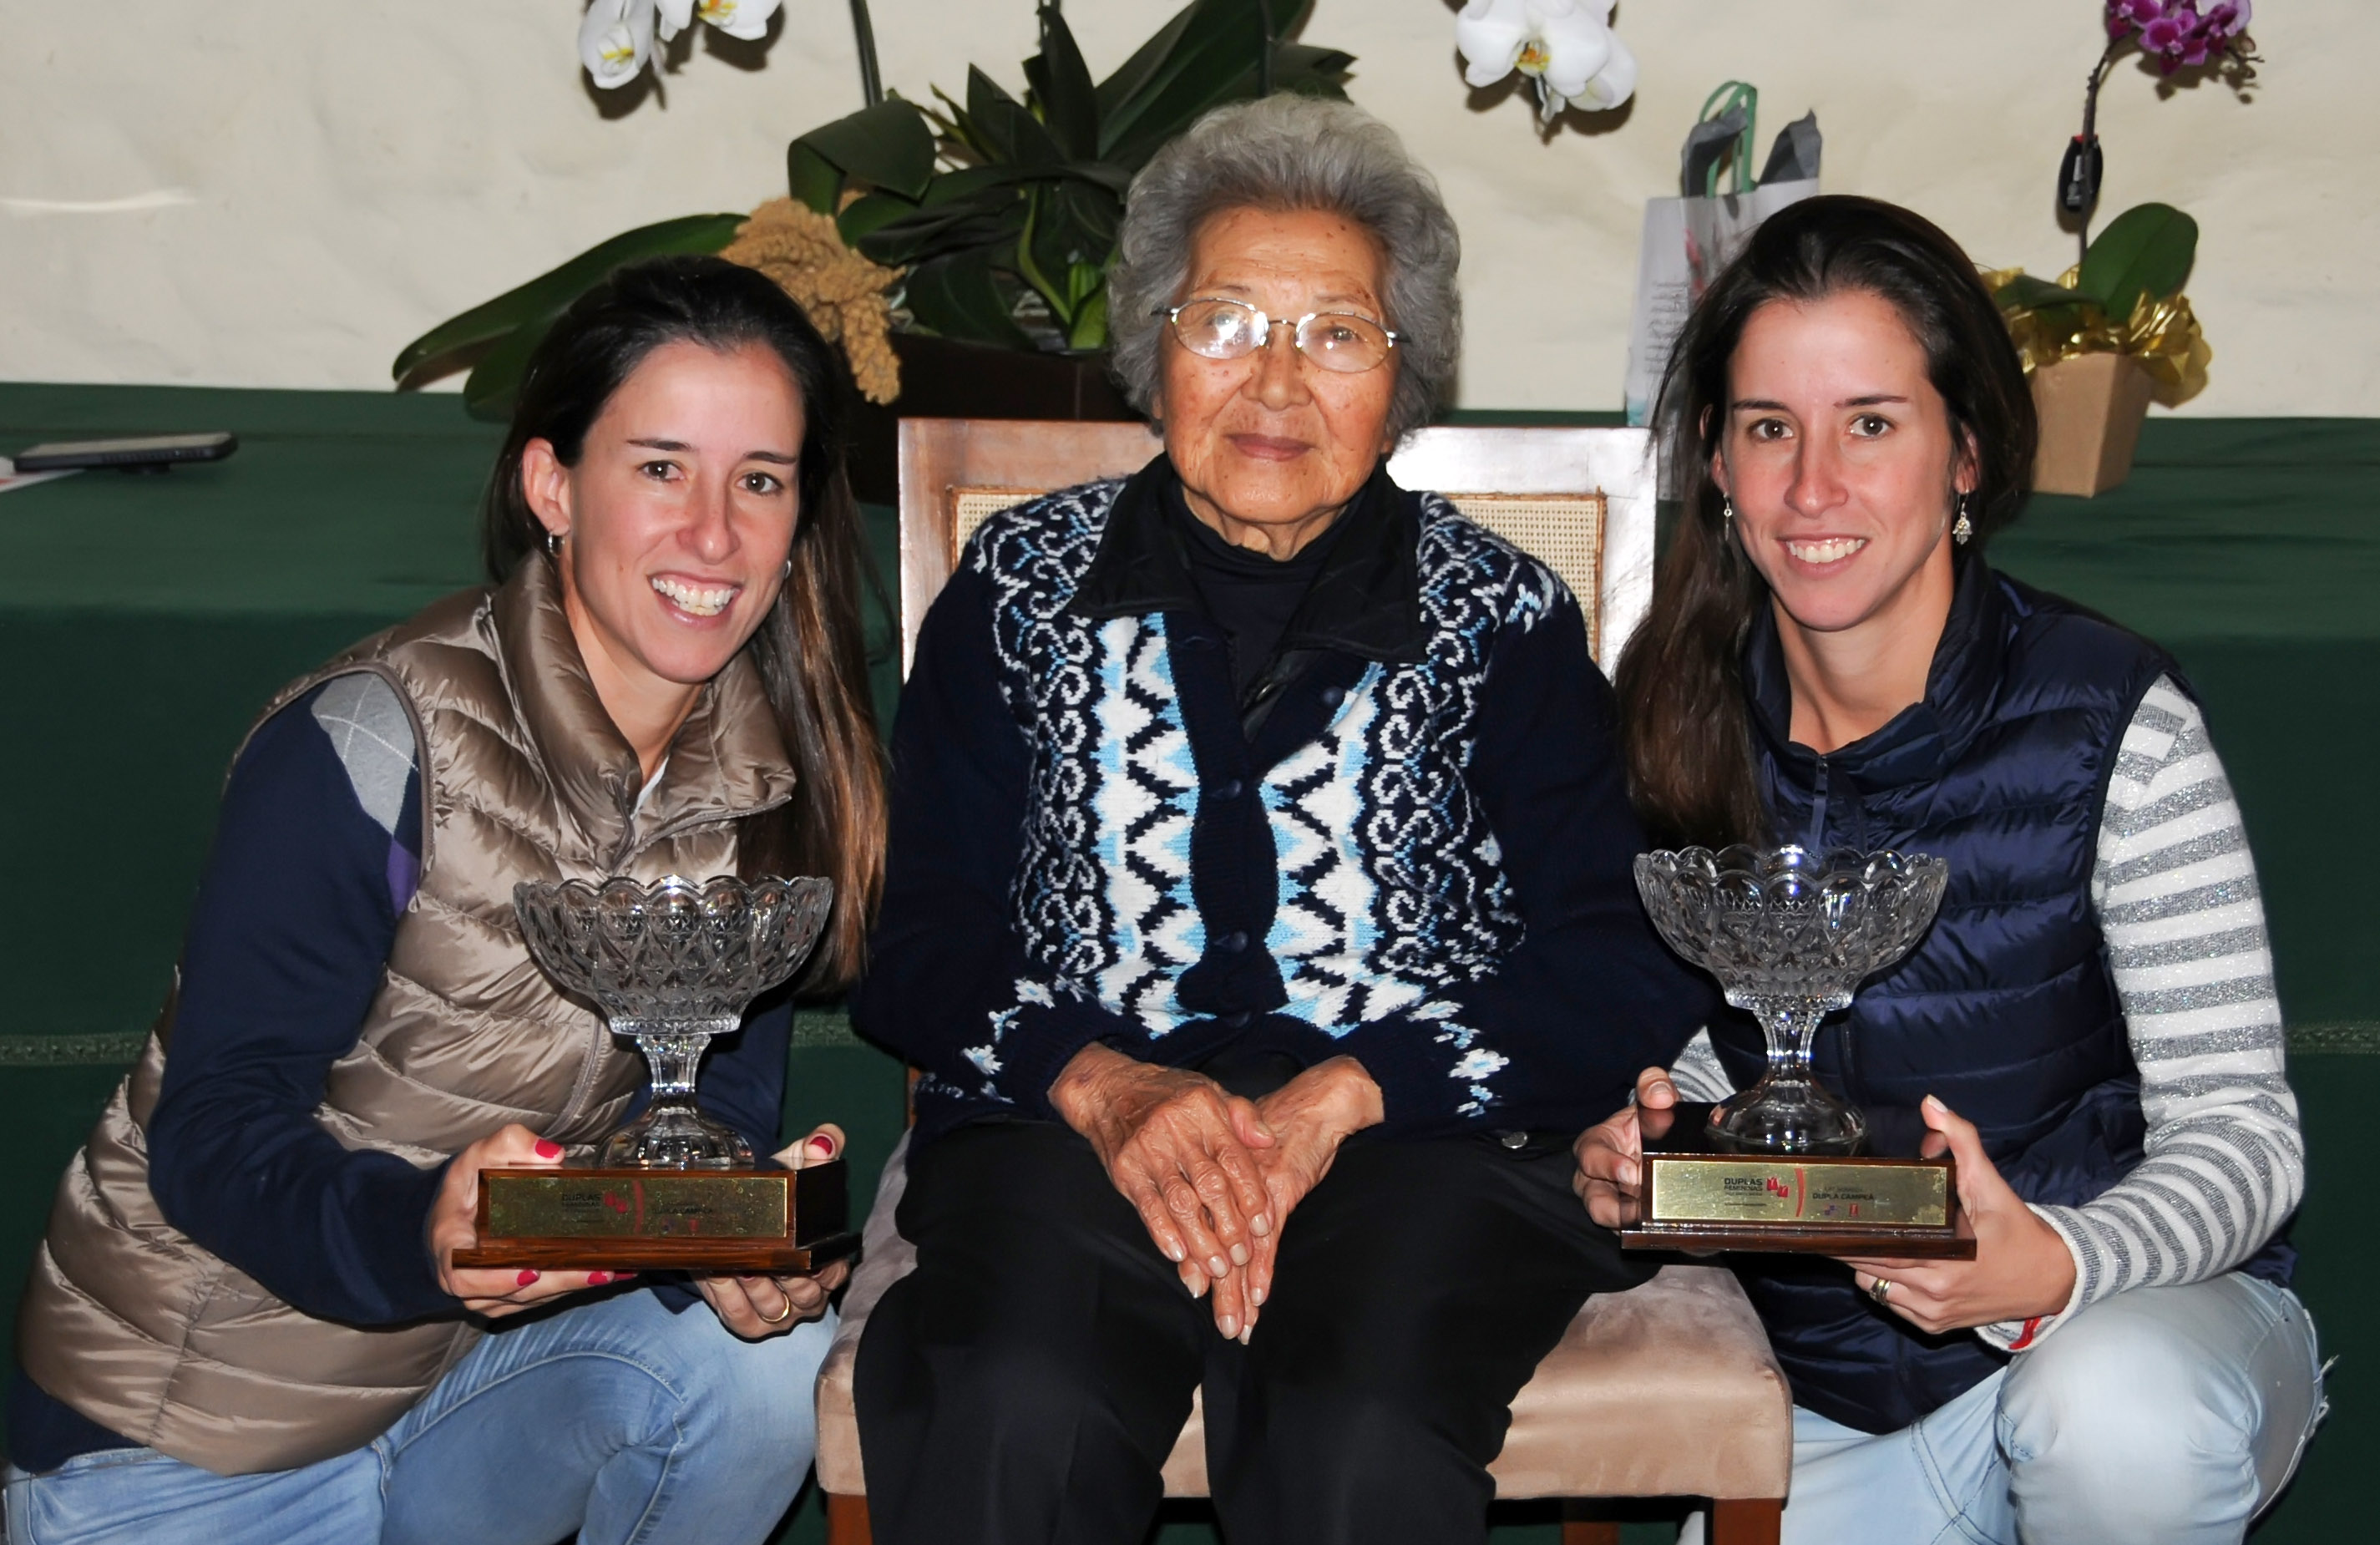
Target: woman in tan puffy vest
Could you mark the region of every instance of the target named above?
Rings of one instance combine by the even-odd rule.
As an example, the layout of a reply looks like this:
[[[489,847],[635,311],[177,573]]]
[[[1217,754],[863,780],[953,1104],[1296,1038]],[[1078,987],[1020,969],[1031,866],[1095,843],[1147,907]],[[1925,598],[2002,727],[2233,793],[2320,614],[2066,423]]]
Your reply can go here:
[[[762,276],[713,259],[666,259],[623,269],[565,313],[535,353],[485,506],[489,587],[450,597],[290,687],[270,706],[236,761],[173,996],[149,1045],[66,1174],[20,1313],[6,1481],[7,1539],[42,1545],[195,1539],[296,1545],[381,1539],[481,1545],[761,1540],[791,1501],[810,1461],[813,1377],[833,1331],[826,1298],[840,1275],[625,1283],[600,1272],[457,1271],[481,1167],[551,1164],[615,1126],[642,1086],[641,1065],[530,962],[511,913],[519,880],[812,872],[837,882],[836,909],[803,987],[834,987],[855,970],[881,864],[882,774],[866,693],[856,591],[861,535],[844,477],[831,356],[797,308]],[[777,1146],[790,1003],[779,993],[710,1057],[702,1100],[765,1151]],[[842,1134],[822,1126],[783,1156],[795,1164],[833,1156]]]

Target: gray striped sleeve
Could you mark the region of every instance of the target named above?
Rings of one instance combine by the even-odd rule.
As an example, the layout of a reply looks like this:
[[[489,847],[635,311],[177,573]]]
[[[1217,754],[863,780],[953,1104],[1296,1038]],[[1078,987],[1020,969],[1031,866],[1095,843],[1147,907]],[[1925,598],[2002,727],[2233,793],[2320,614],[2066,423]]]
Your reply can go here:
[[[2237,804],[2197,706],[2160,677],[2130,724],[2107,794],[2092,888],[2142,1084],[2147,1157],[2119,1183],[2084,1206],[2035,1208],[2066,1242],[2075,1260],[2077,1283],[2064,1313],[2132,1287],[2200,1282],[2233,1269],[2261,1247],[2302,1197],[2305,1163],[2296,1101],[2287,1079],[2281,1019],[2262,902]],[[2007,1346],[2023,1326],[1985,1326],[1985,1338]]]
[[[1724,1101],[1735,1092],[1730,1077],[1717,1055],[1707,1028],[1699,1030],[1670,1069],[1671,1077],[1683,1101],[1714,1102]]]

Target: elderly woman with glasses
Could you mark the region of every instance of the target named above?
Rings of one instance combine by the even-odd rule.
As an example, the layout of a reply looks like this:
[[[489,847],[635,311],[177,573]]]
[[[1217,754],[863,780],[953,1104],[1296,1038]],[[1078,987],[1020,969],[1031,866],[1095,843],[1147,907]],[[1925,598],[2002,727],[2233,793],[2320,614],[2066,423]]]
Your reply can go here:
[[[1118,372],[1161,432],[1164,450],[1135,476],[1048,495],[988,521],[924,622],[895,732],[887,887],[857,1022],[923,1069],[898,1224],[917,1262],[875,1308],[859,1349],[855,1389],[875,1537],[888,1542],[1138,1541],[1161,1499],[1160,1468],[1201,1390],[1209,1486],[1232,1544],[1480,1540],[1512,1398],[1587,1297],[1648,1275],[1573,1199],[1568,1139],[1625,1094],[1634,1068],[1683,1048],[1707,1004],[1643,923],[1628,869],[1641,843],[1626,800],[1610,692],[1590,658],[1578,603],[1547,567],[1468,522],[1444,498],[1398,488],[1384,461],[1442,396],[1459,351],[1458,237],[1432,184],[1385,128],[1346,104],[1281,96],[1218,111],[1158,155],[1133,185],[1111,285]]]

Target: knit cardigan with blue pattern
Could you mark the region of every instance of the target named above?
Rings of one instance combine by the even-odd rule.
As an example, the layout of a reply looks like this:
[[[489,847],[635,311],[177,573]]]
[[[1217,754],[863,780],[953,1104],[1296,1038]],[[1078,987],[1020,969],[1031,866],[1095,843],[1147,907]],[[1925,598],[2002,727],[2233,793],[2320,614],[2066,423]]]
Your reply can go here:
[[[1164,1065],[1198,1066],[1223,1052],[1280,1052],[1302,1066],[1348,1053],[1381,1086],[1388,1135],[1416,1137],[1472,1130],[1574,1133],[1624,1103],[1637,1069],[1671,1061],[1712,1006],[1706,988],[1662,948],[1643,918],[1629,869],[1642,843],[1625,797],[1612,693],[1589,655],[1579,605],[1553,573],[1430,495],[1404,493],[1379,473],[1356,503],[1249,701],[1234,699],[1228,640],[1206,615],[1161,496],[1172,471],[1161,457],[1137,477],[1057,493],[993,517],[977,533],[923,624],[895,727],[887,885],[868,972],[854,1004],[856,1028],[919,1065],[917,1141],[986,1116],[1051,1118],[1046,1091],[1068,1061],[1093,1041]]]

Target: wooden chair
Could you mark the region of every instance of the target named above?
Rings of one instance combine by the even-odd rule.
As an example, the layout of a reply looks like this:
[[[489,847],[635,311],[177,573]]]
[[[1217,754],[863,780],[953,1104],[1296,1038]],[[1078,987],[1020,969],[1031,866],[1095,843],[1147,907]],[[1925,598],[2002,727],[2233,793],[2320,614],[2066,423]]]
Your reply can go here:
[[[1730,1271],[1716,1266],[1671,1265],[1634,1291],[1591,1298],[1515,1400],[1506,1443],[1490,1468],[1500,1499],[1563,1499],[1563,1545],[1617,1545],[1618,1525],[1592,1520],[1577,1499],[1684,1496],[1710,1499],[1712,1545],[1775,1545],[1791,1467],[1791,1395],[1751,1307]],[[1472,518],[1549,563],[1579,596],[1597,658],[1608,666],[1650,604],[1655,492],[1645,430],[1430,428],[1416,432],[1390,464],[1401,486],[1443,492]],[[1133,472],[1157,454],[1160,443],[1140,424],[905,419],[900,426],[901,576],[905,675],[919,624],[974,529],[990,515],[1052,489]],[[865,1230],[865,1251],[819,1383],[817,1478],[827,1498],[830,1545],[868,1545],[869,1534],[852,1382],[858,1342],[875,1303],[916,1261],[892,1223],[905,1182],[905,1137],[888,1163]],[[1197,1402],[1163,1470],[1167,1497],[1207,1496],[1202,1414]]]

